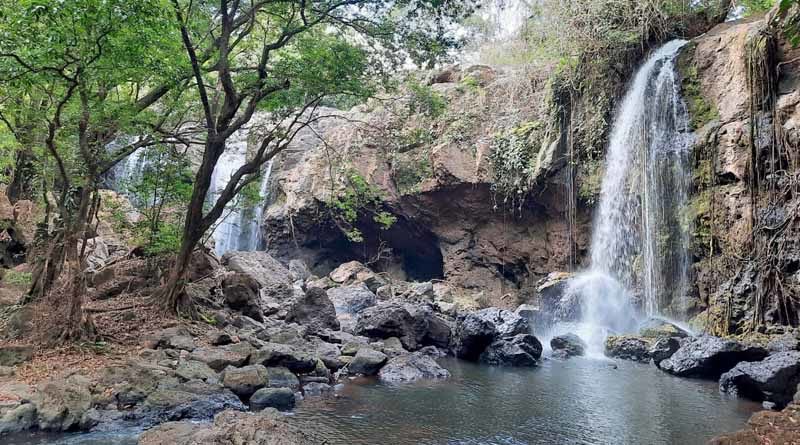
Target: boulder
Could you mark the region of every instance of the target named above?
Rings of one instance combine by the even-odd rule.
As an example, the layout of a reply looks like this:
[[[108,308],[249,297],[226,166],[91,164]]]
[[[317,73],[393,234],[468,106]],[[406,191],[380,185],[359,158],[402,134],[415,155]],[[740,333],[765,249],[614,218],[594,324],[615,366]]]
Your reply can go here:
[[[84,422],[84,417],[91,407],[92,397],[90,390],[90,382],[88,378],[78,375],[73,375],[65,379],[52,380],[41,385],[39,389],[40,399],[36,402],[38,427],[43,430],[58,431],[66,431],[83,428],[87,426]]]
[[[363,283],[333,288],[326,291],[329,298],[333,303],[337,314],[357,314],[367,308],[375,305],[377,298],[374,293],[369,290]]]
[[[608,336],[605,342],[605,355],[609,357],[642,362],[649,362],[650,358],[650,352],[651,342],[643,338],[631,336]]]
[[[767,349],[772,352],[777,352],[796,351],[800,350],[800,335],[796,332],[787,333],[770,340],[767,346]]]
[[[173,345],[180,345],[186,342],[185,337],[189,337],[189,331],[183,326],[175,326],[158,331],[146,336],[141,342],[142,346],[147,349],[152,349],[173,348]]]
[[[404,348],[410,350],[416,350],[423,346],[432,345],[440,347],[449,347],[451,332],[449,324],[437,316],[429,307],[410,304],[402,304],[390,302],[381,304],[365,309],[358,317],[354,332],[359,335],[380,339],[399,338]]]
[[[260,322],[264,321],[263,311],[261,306],[260,287],[259,283],[256,279],[249,275],[244,273],[235,273],[225,277],[222,281],[222,291],[225,298],[225,302],[230,308],[240,312],[244,315]]]
[[[307,397],[319,397],[331,395],[333,394],[334,390],[332,386],[325,383],[317,382],[311,382],[303,385],[303,394]]]
[[[230,366],[235,367],[243,366],[248,360],[252,351],[252,347],[244,343],[224,346],[222,347],[208,347],[195,349],[189,356],[190,359],[205,363],[215,371],[220,372]]]
[[[284,411],[294,409],[295,402],[295,398],[293,390],[287,387],[281,387],[279,388],[262,388],[255,392],[250,399],[249,405],[252,410],[257,411],[267,408],[273,408]]]
[[[455,353],[457,357],[473,361],[477,361],[481,353],[493,342],[498,338],[509,337],[529,333],[529,325],[525,319],[510,311],[494,308],[489,308],[467,314],[458,321],[452,339]]]
[[[30,345],[9,345],[0,347],[0,366],[14,366],[31,360],[34,354],[34,348]]]
[[[259,282],[263,296],[281,301],[293,297],[291,275],[288,269],[267,253],[262,251],[243,252],[239,251],[225,253],[221,262],[230,270],[248,275]]]
[[[350,261],[352,262],[345,263],[333,270],[328,276],[334,283],[343,284],[356,278],[359,273],[368,272],[372,272],[365,265],[357,261]]]
[[[738,363],[744,361],[757,361],[767,357],[767,350],[758,346],[747,345],[736,341],[724,339],[717,337],[704,335],[686,340],[677,351],[669,358],[660,362],[660,368],[668,373],[685,377],[717,378],[722,374],[730,370]]]
[[[226,409],[244,409],[244,406],[236,395],[229,390],[218,384],[210,384],[195,380],[177,384],[161,381],[155,390],[147,395],[143,402],[139,403],[134,411],[125,416],[132,420],[138,420],[140,424],[151,425],[168,420],[192,419],[201,420],[209,419],[219,412]]]
[[[782,408],[791,402],[800,382],[800,351],[776,352],[759,362],[740,362],[729,371],[721,375],[719,383],[721,392],[735,394],[758,401],[766,401],[774,403],[778,408]]]
[[[317,332],[327,329],[339,330],[340,324],[336,314],[336,310],[325,290],[318,288],[309,288],[303,296],[295,300],[288,311],[284,321],[293,322],[307,326],[311,332]]]
[[[311,372],[316,368],[317,360],[315,356],[299,347],[291,345],[268,342],[263,344],[261,349],[254,352],[250,358],[250,364],[260,364],[269,367],[284,367],[295,373],[306,373]]]
[[[648,351],[649,356],[651,357],[656,366],[660,368],[661,362],[671,357],[680,347],[680,342],[677,338],[671,337],[662,337],[655,341]]]
[[[222,384],[242,399],[247,399],[258,390],[266,386],[268,381],[267,369],[262,365],[251,365],[240,368],[229,367],[222,373]]]
[[[525,366],[530,367],[538,365],[538,360],[541,356],[542,350],[542,346],[538,339],[532,335],[528,334],[519,334],[515,336],[499,338],[490,344],[479,357],[479,362],[496,366],[510,366],[521,367]]]
[[[378,374],[379,380],[389,383],[406,383],[426,379],[432,380],[439,379],[445,379],[450,377],[450,372],[443,368],[430,356],[419,352],[396,357],[389,360],[380,370]]]
[[[182,360],[175,370],[175,375],[184,381],[195,380],[200,380],[209,382],[214,381],[218,378],[218,374],[205,363],[194,360]]]
[[[673,323],[660,318],[650,318],[639,325],[639,336],[647,338],[651,338],[674,337],[683,338],[691,336],[691,333]]]
[[[358,351],[351,362],[348,366],[348,372],[351,374],[359,374],[367,376],[375,375],[386,362],[388,357],[383,353],[370,348],[365,347],[358,350]]]
[[[295,428],[290,426],[285,417],[273,409],[266,409],[256,413],[242,412],[230,410],[217,414],[212,424],[198,424],[194,422],[168,422],[144,432],[139,439],[139,445],[233,445],[316,445],[325,441],[320,438],[314,438],[311,432],[302,432]]]
[[[568,333],[551,338],[550,345],[554,352],[559,351],[567,357],[584,355],[587,345],[580,337],[572,333]]]
[[[234,338],[230,334],[220,331],[209,334],[208,339],[210,344],[214,346],[222,346],[234,343]]]
[[[295,391],[300,389],[300,383],[296,375],[291,372],[288,368],[282,367],[266,367],[267,379],[267,387],[272,388],[288,388]]]
[[[297,259],[293,259],[289,261],[289,270],[292,274],[295,280],[305,281],[312,275],[310,270],[307,264],[302,260]]]

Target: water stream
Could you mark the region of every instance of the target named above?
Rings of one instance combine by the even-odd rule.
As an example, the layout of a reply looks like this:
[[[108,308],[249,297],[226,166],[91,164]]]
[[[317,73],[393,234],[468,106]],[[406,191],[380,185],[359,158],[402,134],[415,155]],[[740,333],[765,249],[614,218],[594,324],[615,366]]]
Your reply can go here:
[[[691,180],[689,157],[693,138],[688,125],[688,114],[680,93],[680,86],[674,60],[687,41],[673,40],[655,51],[639,69],[623,100],[612,129],[605,165],[605,171],[592,236],[590,269],[573,279],[568,292],[577,295],[581,305],[581,325],[577,333],[596,346],[610,332],[632,332],[643,317],[663,315],[679,318],[685,313],[690,267],[689,247],[691,228],[686,213]]]

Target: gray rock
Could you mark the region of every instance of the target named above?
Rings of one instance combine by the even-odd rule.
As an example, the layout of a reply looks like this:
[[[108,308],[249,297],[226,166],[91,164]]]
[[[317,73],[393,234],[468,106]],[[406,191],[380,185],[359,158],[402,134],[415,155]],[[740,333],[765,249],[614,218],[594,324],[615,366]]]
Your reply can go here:
[[[218,374],[205,363],[194,360],[182,360],[179,364],[175,371],[176,376],[185,381],[193,380],[214,381],[218,380]]]
[[[310,332],[317,332],[327,329],[331,329],[336,330],[340,329],[340,324],[336,314],[336,310],[325,290],[318,288],[309,288],[306,294],[295,300],[288,310],[285,320],[288,322],[293,322],[308,326]]]
[[[259,322],[263,322],[264,316],[261,304],[260,289],[260,285],[258,281],[250,275],[243,273],[235,273],[225,277],[221,284],[223,293],[227,306]]]
[[[767,357],[767,351],[762,347],[747,345],[736,341],[710,336],[701,336],[689,339],[669,358],[660,362],[660,368],[669,373],[680,376],[687,377],[717,378],[722,374],[730,370],[738,363],[744,361],[757,361]]]
[[[333,288],[327,290],[327,295],[334,305],[337,314],[355,314],[359,313],[367,308],[375,305],[377,298],[374,293],[369,290],[363,283]]]
[[[222,384],[241,398],[246,399],[248,398],[259,389],[267,386],[268,378],[267,369],[261,365],[251,365],[240,368],[229,367],[222,373]]]
[[[741,362],[721,376],[719,383],[721,392],[740,395],[758,401],[765,401],[774,403],[778,408],[782,408],[792,401],[793,397],[800,382],[800,351],[786,351],[775,353],[758,362]]]
[[[35,405],[31,403],[21,403],[12,407],[0,409],[0,434],[17,433],[32,429],[37,426],[37,409]]]
[[[37,408],[37,421],[39,429],[54,431],[65,431],[87,427],[83,422],[84,416],[91,407],[92,397],[90,390],[90,382],[88,378],[78,375],[73,375],[65,379],[52,380],[41,385],[39,389],[42,398],[36,402]]]
[[[224,411],[216,415],[213,423],[179,422],[169,422],[162,424],[143,433],[139,440],[139,445],[233,445],[308,445],[322,442],[315,438],[307,431],[302,431],[289,425],[285,417],[275,410],[270,408],[257,412],[241,412],[230,410]]]
[[[396,357],[391,359],[383,366],[377,376],[381,381],[391,383],[405,383],[412,382],[424,379],[445,379],[450,377],[450,372],[443,368],[430,356],[418,352],[412,354]]]
[[[359,374],[367,376],[375,375],[386,362],[388,357],[384,353],[365,347],[359,350],[348,367],[348,372],[351,374]]]
[[[252,410],[257,411],[267,408],[274,408],[280,410],[290,410],[294,408],[295,402],[294,392],[289,388],[262,388],[255,392],[250,399],[249,403]]]
[[[289,260],[289,270],[294,276],[295,280],[299,280],[304,281],[311,276],[311,272],[307,264],[302,260],[297,259]]]
[[[267,377],[267,386],[270,388],[289,388],[295,391],[300,389],[300,383],[296,375],[291,372],[288,368],[282,367],[266,367]]]
[[[650,350],[651,344],[647,339],[631,336],[608,336],[605,342],[605,355],[609,357],[642,362],[649,362],[650,358]]]
[[[281,301],[291,298],[293,294],[291,275],[288,269],[267,253],[262,251],[244,252],[237,251],[225,253],[221,261],[229,270],[246,274],[255,279],[260,283],[263,296]]]
[[[501,366],[530,367],[538,365],[538,360],[541,356],[542,350],[542,345],[533,335],[527,334],[519,334],[513,337],[499,338],[490,344],[479,357],[479,361],[490,365]]]
[[[675,324],[660,318],[650,318],[639,326],[639,336],[650,338],[675,337],[683,338],[691,336],[690,333]]]
[[[191,336],[185,335],[178,335],[170,338],[167,342],[168,347],[173,349],[189,351],[190,352],[196,348],[194,340]]]
[[[569,333],[557,336],[552,338],[550,342],[551,348],[555,351],[559,350],[564,352],[567,357],[584,355],[587,347],[586,343],[578,336],[572,333]]]
[[[458,322],[452,339],[454,352],[457,357],[469,360],[476,361],[488,346],[498,338],[511,337],[521,334],[528,334],[530,330],[527,320],[512,312],[495,308],[488,308],[465,315]]]
[[[254,352],[250,359],[250,364],[260,364],[269,367],[273,367],[278,366],[287,368],[293,372],[301,374],[311,372],[316,368],[317,358],[310,353],[295,346],[270,342],[264,344],[260,350]]]
[[[229,334],[221,331],[217,331],[210,334],[209,339],[210,344],[214,346],[222,346],[234,343],[233,337]]]
[[[305,396],[310,397],[316,397],[327,396],[333,394],[334,388],[326,383],[316,382],[312,382],[303,386],[303,392]]]
[[[655,341],[649,350],[649,354],[656,366],[660,368],[661,362],[671,357],[680,347],[680,342],[677,338],[671,337],[663,337]]]
[[[238,367],[243,366],[248,360],[252,352],[252,347],[243,343],[233,345],[229,345],[221,347],[208,347],[195,349],[188,358],[205,363],[215,371],[220,372],[229,366]]]
[[[342,264],[331,272],[328,276],[334,283],[342,284],[355,279],[358,274],[362,272],[372,272],[364,265],[357,261],[353,261]]]
[[[800,337],[795,331],[790,333],[787,333],[771,340],[767,345],[767,349],[772,352],[777,352],[796,351],[800,350]]]

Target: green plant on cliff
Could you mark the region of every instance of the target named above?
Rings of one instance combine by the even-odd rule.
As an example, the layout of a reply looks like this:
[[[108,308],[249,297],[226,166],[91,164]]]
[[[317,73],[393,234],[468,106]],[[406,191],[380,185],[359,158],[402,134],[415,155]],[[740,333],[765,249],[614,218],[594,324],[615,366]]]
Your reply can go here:
[[[409,112],[413,114],[417,113],[430,118],[435,118],[439,117],[446,111],[447,105],[446,99],[439,93],[435,91],[429,86],[413,80],[408,83],[409,96],[408,108]]]
[[[383,198],[379,189],[372,185],[356,171],[349,170],[345,172],[346,185],[343,191],[332,199],[328,204],[332,212],[333,220],[349,241],[355,243],[364,242],[363,232],[357,227],[360,215],[367,214],[371,216],[373,222],[377,223],[381,230],[388,230],[394,225],[397,219],[393,214],[382,209]]]
[[[392,157],[392,174],[398,189],[402,195],[409,194],[417,192],[421,183],[427,179],[433,177],[433,171],[427,150],[420,153],[397,154]]]
[[[508,130],[496,133],[493,138],[491,145],[491,152],[489,158],[494,171],[493,189],[508,199],[514,199],[529,192],[531,181],[531,176],[535,168],[538,153],[541,142],[542,123],[538,121],[528,121],[520,124]]]

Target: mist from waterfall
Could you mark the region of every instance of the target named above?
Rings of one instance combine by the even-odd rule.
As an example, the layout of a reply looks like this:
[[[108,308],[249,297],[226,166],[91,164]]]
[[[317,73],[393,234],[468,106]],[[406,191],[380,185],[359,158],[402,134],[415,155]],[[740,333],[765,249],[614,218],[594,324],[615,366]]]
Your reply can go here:
[[[691,227],[685,213],[691,181],[689,158],[692,136],[688,126],[688,114],[680,93],[680,85],[675,66],[675,59],[686,41],[674,40],[655,51],[639,69],[622,102],[614,123],[605,162],[605,171],[592,234],[590,269],[572,279],[567,291],[580,305],[580,322],[574,331],[597,348],[609,333],[635,331],[641,318],[666,315],[680,318],[685,309],[688,288],[690,259],[688,251]]]

